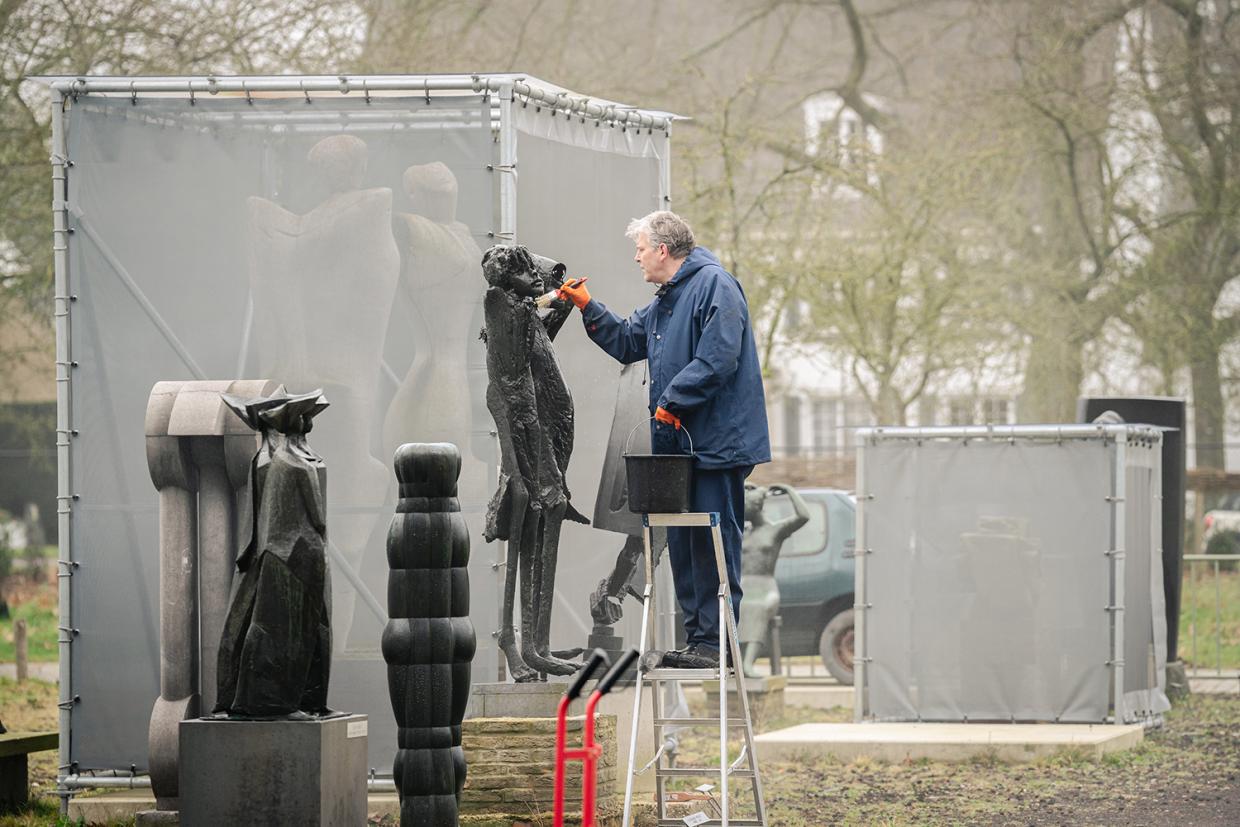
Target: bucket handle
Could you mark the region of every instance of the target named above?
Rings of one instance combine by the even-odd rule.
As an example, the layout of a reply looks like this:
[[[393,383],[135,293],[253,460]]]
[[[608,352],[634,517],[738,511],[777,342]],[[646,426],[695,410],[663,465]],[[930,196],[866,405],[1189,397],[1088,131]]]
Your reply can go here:
[[[631,441],[632,437],[641,426],[656,418],[652,416],[645,420],[639,421],[630,432],[625,442],[623,455],[627,455],[631,446]],[[694,456],[692,437],[687,428],[682,425],[678,430],[683,430],[689,441],[689,455]]]

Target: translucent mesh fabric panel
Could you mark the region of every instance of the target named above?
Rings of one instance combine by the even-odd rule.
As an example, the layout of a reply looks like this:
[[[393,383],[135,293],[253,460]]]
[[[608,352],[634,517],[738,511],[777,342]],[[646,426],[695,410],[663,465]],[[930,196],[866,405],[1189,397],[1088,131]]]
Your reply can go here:
[[[866,545],[873,551],[865,560],[866,635],[868,711],[872,718],[903,720],[1030,720],[1101,721],[1108,715],[1109,659],[1109,564],[1111,456],[1100,440],[1054,443],[882,440],[863,449],[867,490],[873,497],[864,507]]]
[[[571,276],[588,276],[591,295],[624,317],[653,299],[653,287],[644,283],[633,258],[633,244],[623,235],[629,220],[660,208],[661,158],[668,144],[662,133],[640,135],[619,128],[576,123],[518,106],[517,240],[535,252],[564,262]],[[624,541],[622,520],[610,521],[595,509],[597,491],[616,482],[602,479],[605,455],[620,453],[623,439],[632,426],[618,409],[645,411],[645,364],[636,365],[625,391],[642,396],[640,404],[616,406],[621,366],[588,340],[576,312],[555,339],[555,349],[574,399],[576,436],[567,478],[577,509],[614,530],[603,530],[566,522],[561,538],[552,633],[552,647],[582,646],[590,630],[589,594],[612,567]],[[630,600],[625,603],[625,616],[616,628],[629,644],[635,644],[640,626],[638,604]],[[648,445],[648,430],[639,428],[634,444]],[[636,519],[627,528],[638,531]]]
[[[385,534],[395,502],[392,449],[402,441],[457,442],[465,456],[459,493],[472,538],[473,620],[478,632],[477,674],[494,675],[497,660],[490,632],[498,624],[491,553],[481,541],[483,509],[494,485],[496,457],[484,403],[485,365],[478,334],[484,286],[478,264],[495,216],[491,107],[483,98],[333,98],[246,99],[203,96],[187,99],[80,98],[69,107],[71,258],[73,377],[72,489],[76,495],[71,543],[82,568],[70,582],[73,612],[72,693],[81,697],[72,717],[72,758],[81,769],[146,765],[147,721],[159,686],[157,500],[146,466],[142,419],[151,387],[159,380],[270,378],[298,392],[322,385],[333,406],[317,418],[309,441],[328,463],[328,536],[334,548],[332,707],[370,714],[370,766],[389,768],[397,745],[378,639],[383,625],[370,603],[386,608]]]
[[[1160,445],[1137,442],[1127,445],[1125,506],[1124,677],[1124,711],[1126,720],[1135,721],[1157,716],[1171,707],[1165,693],[1166,627],[1162,569],[1161,532],[1162,508],[1158,494],[1162,454]]]

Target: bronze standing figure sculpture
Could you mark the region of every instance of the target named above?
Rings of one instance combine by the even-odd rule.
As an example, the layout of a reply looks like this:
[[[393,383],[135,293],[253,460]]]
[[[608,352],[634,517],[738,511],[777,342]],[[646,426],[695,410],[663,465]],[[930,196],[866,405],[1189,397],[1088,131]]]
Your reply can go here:
[[[326,531],[326,467],[305,441],[314,417],[329,405],[321,391],[289,397],[282,387],[272,396],[245,400],[223,394],[223,401],[244,421],[263,436],[251,465],[251,507],[241,528],[247,541],[237,561],[238,574],[220,643],[215,714],[232,718],[306,717],[330,714],[326,704],[331,657],[330,582],[325,553]]]
[[[589,524],[571,505],[565,474],[572,451],[574,434],[573,402],[554,355],[551,342],[567,318],[572,305],[557,298],[541,319],[534,299],[563,284],[565,266],[531,253],[523,246],[498,246],[487,251],[482,260],[483,273],[489,285],[484,301],[488,380],[487,404],[495,422],[502,449],[499,486],[488,507],[484,538],[508,540],[503,610],[499,643],[514,681],[531,682],[548,674],[570,675],[578,666],[554,655],[549,648],[551,611],[561,523],[566,519]],[[517,648],[513,624],[518,571],[521,585],[521,646]]]
[[[781,550],[786,540],[810,520],[807,505],[793,487],[778,484],[767,487],[745,485],[745,514],[746,526],[742,541],[742,573],[741,582],[744,596],[741,602],[738,638],[743,650],[743,671],[746,676],[754,677],[756,660],[763,655],[770,626],[780,609],[780,595],[775,570]],[[766,497],[774,493],[787,494],[794,513],[785,519],[768,522],[764,514]]]

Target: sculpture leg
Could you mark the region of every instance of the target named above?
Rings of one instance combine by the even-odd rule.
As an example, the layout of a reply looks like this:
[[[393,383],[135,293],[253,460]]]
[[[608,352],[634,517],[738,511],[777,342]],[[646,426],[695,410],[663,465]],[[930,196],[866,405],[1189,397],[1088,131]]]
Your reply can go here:
[[[522,547],[522,535],[527,519],[528,496],[517,486],[513,487],[511,509],[511,523],[508,536],[505,572],[505,583],[499,643],[500,649],[504,654],[508,671],[516,683],[536,681],[537,673],[525,663],[517,646],[514,631],[514,609],[516,598],[516,587]]]
[[[756,660],[762,656],[763,644],[756,642],[747,642],[745,645],[743,659],[743,672],[746,677],[756,677]]]
[[[623,603],[624,593],[634,578],[644,555],[644,542],[640,536],[627,536],[624,545],[618,555],[612,572],[601,580],[590,598],[591,612],[597,626],[608,626],[619,621],[623,614]]]
[[[526,516],[521,541],[520,572],[521,626],[521,656],[525,663],[538,673],[538,679],[545,680],[545,671],[538,662],[537,654],[533,644],[537,637],[537,606],[539,598],[538,587],[540,581],[537,576],[538,540],[540,535],[541,515],[538,511],[530,511]]]
[[[541,539],[534,571],[536,591],[534,633],[530,639],[523,639],[523,653],[527,661],[542,672],[558,675],[570,675],[575,673],[580,666],[551,655],[549,649],[550,623],[554,600],[554,585],[560,532],[565,506],[560,504],[544,512]]]

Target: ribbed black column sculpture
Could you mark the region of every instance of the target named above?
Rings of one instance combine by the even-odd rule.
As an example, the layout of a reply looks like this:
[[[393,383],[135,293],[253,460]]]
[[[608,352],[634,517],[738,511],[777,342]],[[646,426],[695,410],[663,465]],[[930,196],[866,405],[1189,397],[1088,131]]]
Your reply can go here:
[[[403,444],[395,454],[395,470],[400,485],[398,506],[389,530],[387,548],[390,569],[388,593],[389,621],[382,638],[382,652],[388,665],[389,691],[398,727],[398,749],[392,773],[401,801],[401,824],[405,827],[456,827],[459,799],[467,771],[461,743],[461,723],[469,697],[471,666],[477,641],[469,617],[469,535],[456,497],[461,458],[455,444]]]

